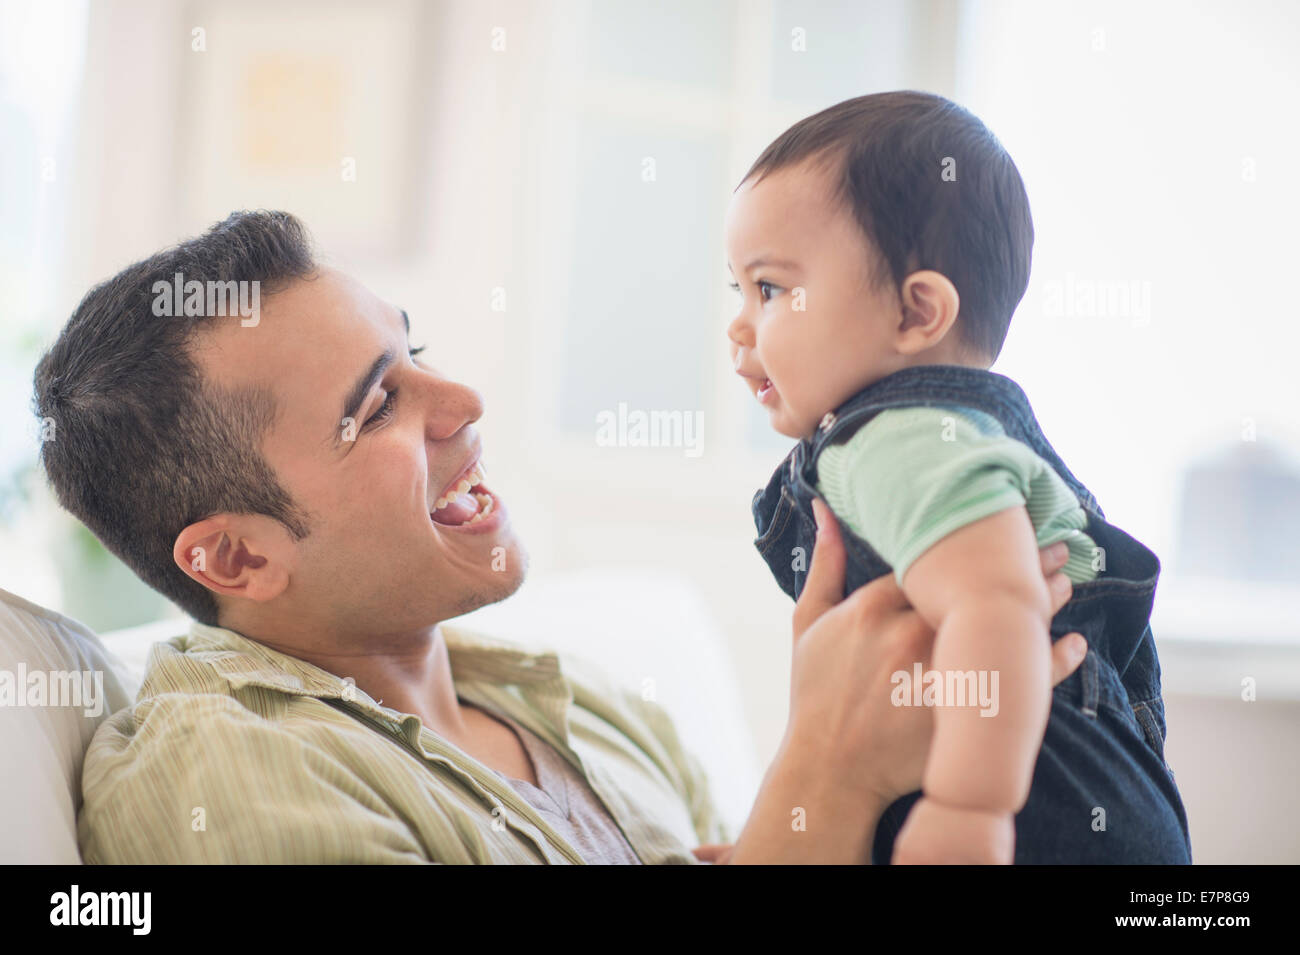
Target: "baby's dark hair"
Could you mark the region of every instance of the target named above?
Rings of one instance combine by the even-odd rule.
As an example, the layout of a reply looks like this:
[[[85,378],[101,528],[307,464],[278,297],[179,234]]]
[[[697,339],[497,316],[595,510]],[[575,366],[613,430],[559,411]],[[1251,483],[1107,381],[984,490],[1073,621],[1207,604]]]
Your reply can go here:
[[[947,276],[961,297],[956,327],[963,343],[992,363],[1001,350],[1012,314],[1027,288],[1034,234],[1027,194],[1015,164],[995,136],[971,112],[940,96],[916,91],[895,91],[852,98],[799,121],[770,144],[743,178],[745,182],[810,159],[834,162],[841,186],[836,198],[847,203],[879,259],[869,270],[877,287],[888,277],[897,290],[908,273],[930,268]]]

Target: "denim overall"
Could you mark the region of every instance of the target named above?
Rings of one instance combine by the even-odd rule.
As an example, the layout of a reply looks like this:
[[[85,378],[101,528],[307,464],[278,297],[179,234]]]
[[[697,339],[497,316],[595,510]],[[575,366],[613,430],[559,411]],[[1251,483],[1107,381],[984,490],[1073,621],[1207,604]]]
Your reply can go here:
[[[1148,548],[1107,522],[1093,495],[1073,476],[1044,437],[1023,391],[1010,379],[987,371],[959,366],[924,366],[905,369],[874,383],[825,416],[814,435],[799,442],[753,501],[757,547],[784,591],[797,600],[813,553],[816,527],[812,509],[817,458],[826,446],[843,442],[881,410],[902,406],[944,406],[980,410],[998,419],[1008,436],[1024,443],[1046,461],[1074,491],[1087,514],[1086,533],[1102,551],[1105,562],[1096,580],[1074,585],[1072,599],[1051,621],[1052,641],[1076,630],[1085,636],[1089,648],[1081,667],[1053,690],[1050,714],[1027,802],[1016,817],[1015,864],[1086,863],[1166,864],[1192,861],[1185,809],[1163,752],[1166,727],[1158,660],[1149,622],[1160,562]],[[892,572],[892,568],[837,516],[847,555],[845,595],[871,580]],[[895,837],[920,793],[914,792],[889,805],[876,829],[872,863],[889,864]]]

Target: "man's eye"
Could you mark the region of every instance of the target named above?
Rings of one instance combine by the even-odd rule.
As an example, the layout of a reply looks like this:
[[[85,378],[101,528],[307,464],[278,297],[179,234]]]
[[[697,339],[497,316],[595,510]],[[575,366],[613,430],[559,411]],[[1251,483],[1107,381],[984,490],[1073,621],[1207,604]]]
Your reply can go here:
[[[380,421],[385,420],[392,415],[394,408],[395,397],[397,393],[395,389],[387,393],[384,403],[381,406],[365,423],[364,427],[369,427],[373,424]]]
[[[395,388],[387,394],[385,400],[378,410],[364,423],[363,428],[368,428],[373,424],[387,419],[392,415],[395,405],[395,398],[398,390]],[[424,351],[427,346],[420,346],[409,349],[409,354],[412,360]]]

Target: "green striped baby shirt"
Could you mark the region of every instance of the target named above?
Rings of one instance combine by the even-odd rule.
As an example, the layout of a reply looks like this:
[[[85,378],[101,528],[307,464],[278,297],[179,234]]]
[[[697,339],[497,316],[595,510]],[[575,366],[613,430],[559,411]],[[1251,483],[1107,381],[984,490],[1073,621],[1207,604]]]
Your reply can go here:
[[[1063,571],[1075,585],[1096,578],[1097,549],[1084,531],[1088,519],[1076,496],[1053,468],[1025,444],[1008,436],[995,417],[973,409],[944,406],[888,409],[879,413],[843,444],[826,446],[817,461],[818,489],[834,512],[892,566],[899,583],[912,563],[934,544],[960,528],[1011,507],[1026,507],[1040,548],[1063,540],[1069,548],[1069,559]]]
[[[153,645],[137,702],[101,723],[86,753],[78,828],[80,848],[86,863],[527,863],[582,864],[585,860],[505,778],[423,726],[419,717],[380,705],[351,682],[223,628],[195,623],[187,635]],[[692,846],[732,841],[710,798],[705,771],[683,747],[665,710],[636,693],[616,687],[595,669],[568,655],[531,651],[454,626],[441,626],[459,698],[510,718],[549,744],[583,774],[642,863],[695,863]]]

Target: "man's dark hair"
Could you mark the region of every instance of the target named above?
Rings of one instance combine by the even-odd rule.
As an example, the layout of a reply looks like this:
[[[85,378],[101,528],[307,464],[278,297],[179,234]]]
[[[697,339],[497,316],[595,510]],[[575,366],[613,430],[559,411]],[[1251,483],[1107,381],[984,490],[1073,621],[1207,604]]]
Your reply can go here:
[[[1000,353],[1012,314],[1027,288],[1034,234],[1027,195],[1019,171],[1001,144],[977,117],[944,97],[918,91],[897,91],[852,98],[797,122],[767,147],[741,182],[809,160],[832,161],[841,184],[834,199],[846,203],[880,260],[868,264],[876,288],[889,275],[896,290],[911,271],[932,268],[952,281],[960,297],[958,330],[963,342],[991,361]]]
[[[264,296],[316,271],[310,241],[302,224],[287,212],[236,212],[201,235],[131,265],[87,293],[35,371],[34,411],[45,422],[40,457],[57,499],[143,580],[202,623],[219,625],[216,595],[178,568],[172,552],[177,534],[189,524],[222,512],[264,514],[282,523],[297,540],[310,534],[310,521],[280,484],[260,451],[261,439],[278,412],[268,387],[228,388],[203,378],[191,352],[197,336],[218,322],[241,322],[241,317],[157,315],[155,282],[171,283],[178,272],[185,282],[257,282]]]

